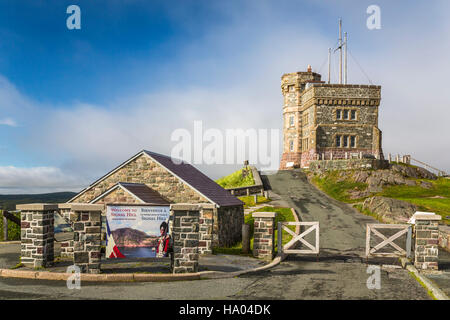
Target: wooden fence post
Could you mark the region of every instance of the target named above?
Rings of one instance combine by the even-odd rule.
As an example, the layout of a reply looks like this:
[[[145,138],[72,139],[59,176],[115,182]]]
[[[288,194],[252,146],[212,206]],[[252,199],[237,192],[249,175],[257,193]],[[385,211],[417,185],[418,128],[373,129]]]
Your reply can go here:
[[[250,225],[246,224],[243,224],[242,227],[242,253],[248,254],[250,251]]]
[[[3,241],[7,241],[8,239],[8,220],[4,215],[3,217]]]
[[[278,240],[277,247],[277,251],[278,255],[281,255],[283,251],[282,248],[282,222],[278,222],[277,231]]]

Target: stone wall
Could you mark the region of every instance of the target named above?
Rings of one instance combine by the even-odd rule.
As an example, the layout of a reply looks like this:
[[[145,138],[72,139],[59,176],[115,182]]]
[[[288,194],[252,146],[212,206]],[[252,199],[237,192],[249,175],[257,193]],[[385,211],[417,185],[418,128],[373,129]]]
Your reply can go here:
[[[135,197],[128,192],[119,187],[118,188],[112,191],[103,197],[94,202],[96,204],[117,204],[121,203],[128,204],[142,204],[142,201],[140,201]]]
[[[59,211],[61,216],[70,222],[71,226],[74,230],[74,239],[63,241],[61,243],[61,258],[70,258],[74,259],[74,248],[77,242],[79,242],[79,238],[76,234],[81,232],[81,225],[76,225],[80,230],[75,230],[75,224],[78,223],[83,216],[86,218],[86,214],[91,211],[100,212],[100,219],[101,220],[97,221],[96,213],[86,222],[87,226],[100,226],[100,246],[106,244],[102,242],[104,242],[106,234],[106,229],[105,225],[102,220],[105,210],[105,206],[101,204],[89,204],[65,203],[61,204],[58,204]],[[78,244],[78,249],[82,247]],[[96,221],[89,221],[93,219]],[[90,229],[91,232],[93,229]]]
[[[389,163],[385,160],[371,159],[352,159],[344,160],[338,159],[340,160],[314,160],[309,163],[309,170],[313,171],[330,170],[341,170],[364,169],[384,169],[389,167]],[[324,155],[327,156],[327,154]]]
[[[100,273],[101,247],[101,216],[104,205],[86,204],[79,205],[73,204],[71,208],[71,213],[73,220],[74,239],[73,256],[74,264],[81,268],[81,272],[96,273]]]
[[[74,203],[88,203],[100,195],[113,186],[118,182],[143,183],[158,192],[170,202],[175,203],[196,203],[209,202],[204,197],[187,185],[171,174],[166,169],[155,162],[147,154],[143,154],[138,157],[97,184],[71,201]]]
[[[198,248],[200,235],[199,230],[199,222],[201,206],[190,204],[173,204],[170,211],[172,224],[173,252],[172,273],[193,273],[198,272],[198,263],[199,253]]]
[[[203,204],[200,206],[199,225],[199,242],[198,246],[200,254],[212,254],[213,242],[213,230],[214,214],[217,218],[217,208],[212,204]]]
[[[421,269],[425,269],[438,270],[438,252],[439,254],[438,246],[439,240],[438,223],[441,217],[437,215],[430,215],[416,214],[412,217],[415,217],[415,250],[414,267]]]
[[[253,212],[252,215],[254,219],[254,234],[253,251],[253,255],[258,258],[266,259],[271,260],[274,254],[274,221],[276,214],[275,212]]]
[[[21,263],[27,266],[36,268],[41,267],[46,267],[52,265],[54,258],[54,215],[58,205],[46,204],[25,204],[23,205],[17,205],[16,209],[21,211]]]
[[[227,189],[232,195],[237,196],[246,196],[254,194],[259,194],[263,195],[264,188],[263,185],[253,185],[255,186],[241,187],[237,188],[233,188]]]
[[[242,240],[242,224],[244,224],[244,213],[243,206],[232,206],[228,207],[220,207],[218,210],[218,246],[223,247],[228,247],[233,245]]]

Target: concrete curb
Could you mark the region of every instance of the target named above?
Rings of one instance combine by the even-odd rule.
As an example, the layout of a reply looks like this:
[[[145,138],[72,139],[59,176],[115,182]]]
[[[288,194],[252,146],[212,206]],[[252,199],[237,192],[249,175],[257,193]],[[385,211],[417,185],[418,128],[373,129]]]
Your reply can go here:
[[[427,290],[431,291],[434,296],[437,300],[450,300],[450,298],[438,287],[432,282],[424,276],[411,264],[409,260],[405,258],[400,258],[403,267],[414,274],[416,277],[420,279],[425,286]]]
[[[80,281],[97,282],[150,282],[175,281],[200,280],[200,273],[184,274],[141,274],[126,273],[122,274],[80,274]],[[0,269],[0,277],[7,278],[37,279],[40,280],[56,280],[65,281],[75,274],[67,273],[63,273],[35,271],[28,271],[5,269]]]
[[[134,273],[112,274],[88,274],[84,273],[80,274],[80,281],[97,282],[150,282],[173,281],[185,281],[207,279],[211,279],[230,278],[253,272],[263,271],[271,268],[277,265],[284,260],[285,256],[277,256],[268,264],[254,269],[231,272],[209,271],[204,271],[196,273],[180,274],[138,274]],[[73,273],[60,273],[44,271],[15,270],[7,269],[0,269],[0,277],[5,278],[18,278],[27,279],[50,280],[54,280],[67,281],[68,278],[74,275]]]
[[[281,256],[277,255],[269,264],[256,268],[252,269],[233,272],[208,271],[204,271],[199,273],[201,279],[211,279],[230,278],[250,273],[262,271],[269,269],[277,265],[284,260],[286,256]]]

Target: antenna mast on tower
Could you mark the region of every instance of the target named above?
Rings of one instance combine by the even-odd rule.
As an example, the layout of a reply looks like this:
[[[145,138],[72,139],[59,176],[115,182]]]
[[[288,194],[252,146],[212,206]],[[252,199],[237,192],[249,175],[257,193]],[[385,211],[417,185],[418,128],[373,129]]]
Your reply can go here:
[[[340,55],[339,60],[339,84],[342,84],[342,19],[339,19],[339,51]]]
[[[344,35],[344,84],[347,84],[347,32],[345,32]]]
[[[330,84],[331,78],[331,48],[329,48],[328,53],[328,84]]]

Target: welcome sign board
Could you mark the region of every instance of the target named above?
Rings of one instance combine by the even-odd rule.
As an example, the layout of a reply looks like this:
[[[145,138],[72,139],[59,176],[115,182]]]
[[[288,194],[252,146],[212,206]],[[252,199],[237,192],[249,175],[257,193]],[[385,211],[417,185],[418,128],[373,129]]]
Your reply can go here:
[[[106,212],[106,227],[107,231],[106,254],[106,258],[137,258],[162,257],[167,256],[169,243],[168,238],[169,229],[168,227],[170,210],[168,206],[134,206],[108,205]],[[165,235],[161,230],[161,225],[167,226]]]

